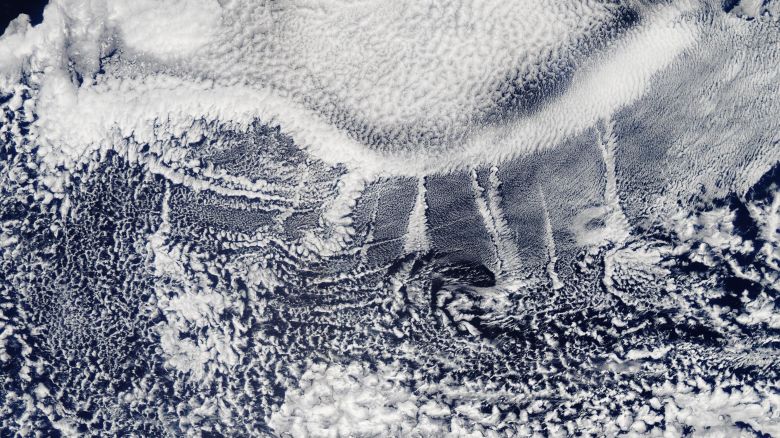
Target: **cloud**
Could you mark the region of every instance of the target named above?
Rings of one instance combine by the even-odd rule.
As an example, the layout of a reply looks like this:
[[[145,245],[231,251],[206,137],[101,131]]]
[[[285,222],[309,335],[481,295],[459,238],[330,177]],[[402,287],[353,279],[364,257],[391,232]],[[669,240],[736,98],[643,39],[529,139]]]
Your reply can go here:
[[[44,23],[23,36],[12,36],[0,46],[0,56],[19,69],[33,61],[42,93],[36,109],[41,121],[36,124],[46,150],[59,155],[48,161],[59,165],[75,159],[116,133],[149,142],[151,134],[184,132],[194,119],[205,118],[244,124],[253,117],[277,125],[318,158],[387,174],[423,175],[476,164],[491,163],[550,147],[598,122],[647,92],[653,77],[696,41],[696,27],[681,14],[693,6],[685,2],[641,9],[642,21],[598,54],[579,59],[563,95],[551,97],[533,113],[515,115],[497,124],[478,121],[491,108],[508,77],[558,77],[556,64],[572,62],[585,38],[594,37],[616,19],[616,10],[596,2],[540,3],[473,5],[465,0],[439,7],[410,3],[339,2],[289,2],[278,6],[191,0],[166,3],[57,0],[47,7]],[[91,80],[115,49],[124,50],[111,69]],[[376,133],[388,144],[379,147],[371,140]],[[420,137],[410,143],[401,137],[418,133]],[[76,119],[81,123],[78,132],[70,129]],[[82,81],[74,80],[74,66]]]

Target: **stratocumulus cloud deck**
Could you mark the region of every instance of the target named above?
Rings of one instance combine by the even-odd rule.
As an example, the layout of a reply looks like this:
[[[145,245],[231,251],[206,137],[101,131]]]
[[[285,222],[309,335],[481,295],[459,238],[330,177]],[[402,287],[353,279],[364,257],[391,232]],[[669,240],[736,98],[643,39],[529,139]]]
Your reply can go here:
[[[52,0],[43,11],[7,9],[11,20],[0,39],[0,436],[277,436],[281,437],[780,436],[778,275],[780,271],[780,6],[774,1],[451,0],[439,1]]]

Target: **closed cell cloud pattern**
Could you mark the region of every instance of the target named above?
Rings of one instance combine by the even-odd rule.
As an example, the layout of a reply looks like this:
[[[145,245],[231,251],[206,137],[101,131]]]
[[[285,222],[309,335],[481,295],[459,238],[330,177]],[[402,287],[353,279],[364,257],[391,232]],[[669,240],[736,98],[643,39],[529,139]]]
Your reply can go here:
[[[0,437],[132,436],[151,437],[780,437],[780,3],[769,0],[165,0],[55,0],[0,3],[6,22],[0,41]]]

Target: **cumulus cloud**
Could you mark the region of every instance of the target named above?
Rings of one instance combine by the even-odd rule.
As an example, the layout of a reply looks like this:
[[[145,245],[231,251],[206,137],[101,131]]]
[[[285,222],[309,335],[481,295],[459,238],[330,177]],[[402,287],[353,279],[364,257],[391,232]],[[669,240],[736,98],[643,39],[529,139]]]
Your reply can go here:
[[[474,401],[463,400],[456,402],[447,402],[413,389],[413,376],[405,371],[396,363],[378,365],[376,369],[368,364],[355,362],[345,365],[310,364],[300,378],[295,388],[288,388],[283,405],[270,416],[269,425],[283,437],[400,436],[470,436],[474,437],[499,436],[495,431],[490,431],[490,426],[498,430],[508,425],[501,425],[495,412],[483,413]]]

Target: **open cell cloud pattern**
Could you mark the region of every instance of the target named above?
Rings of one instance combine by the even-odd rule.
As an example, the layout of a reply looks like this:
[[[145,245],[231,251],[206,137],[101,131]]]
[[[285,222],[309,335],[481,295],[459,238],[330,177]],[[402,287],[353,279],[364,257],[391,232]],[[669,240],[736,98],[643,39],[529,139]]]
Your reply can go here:
[[[0,35],[0,436],[405,437],[647,436],[780,437],[780,3],[767,0],[255,0],[52,0],[36,18],[19,14]]]

